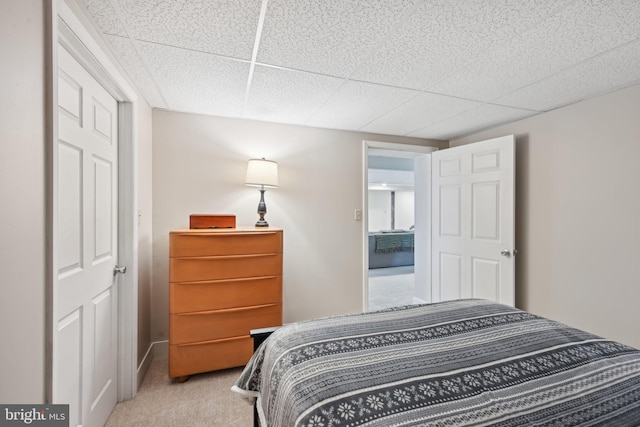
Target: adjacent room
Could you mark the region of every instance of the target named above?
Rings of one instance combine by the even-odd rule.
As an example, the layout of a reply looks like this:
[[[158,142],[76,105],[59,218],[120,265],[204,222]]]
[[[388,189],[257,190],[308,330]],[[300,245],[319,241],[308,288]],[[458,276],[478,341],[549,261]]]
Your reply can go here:
[[[368,234],[367,246],[368,254],[368,310],[373,310],[415,303],[414,244],[415,213],[414,168],[414,158],[421,153],[368,148],[367,157],[367,200]]]
[[[430,423],[461,425],[469,417],[489,425],[578,419],[624,426],[640,425],[640,313],[640,227],[637,222],[640,205],[640,2],[624,0],[458,0],[244,0],[240,1],[54,0],[3,1],[0,5],[3,155],[0,159],[3,288],[0,405],[23,405],[22,410],[66,409],[70,426],[170,425],[265,426]]]

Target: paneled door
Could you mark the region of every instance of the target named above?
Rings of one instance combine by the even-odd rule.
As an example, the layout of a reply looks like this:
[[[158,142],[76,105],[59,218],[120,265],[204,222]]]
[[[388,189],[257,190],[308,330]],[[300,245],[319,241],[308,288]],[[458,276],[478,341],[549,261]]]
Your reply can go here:
[[[117,262],[117,161],[118,145],[117,102],[62,46],[58,45],[58,137],[54,158],[55,206],[54,259],[56,276],[53,287],[53,403],[70,403],[70,426],[103,426],[117,402],[117,278],[114,274],[114,266]]]
[[[515,256],[514,156],[515,142],[513,135],[438,151],[432,154],[432,263],[431,302],[464,298],[483,298],[514,306]]]

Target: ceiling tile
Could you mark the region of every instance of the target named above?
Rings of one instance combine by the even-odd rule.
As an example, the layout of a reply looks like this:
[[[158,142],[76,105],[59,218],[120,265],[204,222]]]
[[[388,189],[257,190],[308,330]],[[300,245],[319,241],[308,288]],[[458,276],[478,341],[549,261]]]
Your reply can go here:
[[[522,2],[511,2],[506,6],[504,0],[458,0],[450,3],[437,1],[424,2],[386,41],[384,45],[364,62],[353,75],[354,79],[418,89],[425,89],[442,80],[467,64],[472,64],[484,56],[485,51],[493,49],[495,45],[505,43],[517,34],[537,22],[568,1],[543,0]]]
[[[438,81],[450,74],[452,69],[461,65],[461,59],[456,54],[457,45],[456,40],[456,29],[451,27],[451,21],[447,20],[447,16],[451,11],[447,2],[425,2],[401,25],[387,38],[385,42],[374,54],[367,57],[352,75],[352,79],[376,83],[385,84],[416,89],[420,89],[427,85],[426,82]]]
[[[483,101],[491,101],[516,89],[552,75],[589,58],[632,40],[638,36],[621,27],[621,20],[610,2],[591,2],[587,0],[581,0],[571,4],[519,36],[506,40],[487,51],[472,64],[462,68],[448,78],[428,87],[429,91]]]
[[[621,26],[625,32],[632,34],[640,35],[640,1],[634,0],[618,0],[611,6],[614,6],[614,11],[618,16],[622,24]]]
[[[520,1],[498,0],[456,0],[451,2],[456,22],[462,17],[463,22],[471,23],[473,29],[482,32],[477,36],[490,37],[497,33],[503,34],[509,37],[527,30],[576,0],[534,0]]]
[[[381,1],[359,0],[270,0],[262,33],[257,60],[263,63],[346,78],[355,68],[358,62],[368,55],[394,28],[403,17],[410,13],[419,0],[389,0]]]
[[[249,63],[220,57],[214,55],[147,43],[140,42],[138,46],[141,57],[149,67],[155,81],[161,88],[169,109],[186,112],[236,117],[240,116],[241,110],[249,69]]]
[[[112,47],[116,57],[118,58],[121,64],[146,100],[151,107],[160,108],[168,108],[142,61],[130,39],[116,36],[105,35],[105,38]]]
[[[307,126],[326,127],[340,129],[358,129],[409,99],[420,93],[412,90],[360,82],[346,81],[338,90],[307,122]]]
[[[425,127],[409,134],[409,136],[425,138],[442,139],[446,140],[472,133],[484,129],[520,119],[537,114],[536,112],[489,104],[481,105]]]
[[[261,0],[227,0],[205,1],[181,0],[112,0],[119,10],[131,37],[140,40],[147,41],[243,59],[251,60],[261,5]]]
[[[124,28],[110,2],[103,0],[82,0],[82,4],[85,6],[88,13],[91,18],[105,34],[116,35],[126,37],[127,35],[125,28]]]
[[[258,120],[300,124],[304,124],[317,108],[330,97],[343,80],[337,78],[299,71],[295,71],[274,67],[268,67],[256,65],[253,76],[249,95],[244,110],[244,117]]]
[[[363,127],[360,130],[368,132],[399,135],[406,135],[423,127],[428,123],[432,123],[440,121],[451,116],[481,105],[477,102],[427,93],[421,93],[407,102],[392,110]]]
[[[497,99],[493,102],[505,105],[544,111],[592,97],[614,89],[640,82],[640,40],[634,42],[583,62],[576,66],[568,69]]]

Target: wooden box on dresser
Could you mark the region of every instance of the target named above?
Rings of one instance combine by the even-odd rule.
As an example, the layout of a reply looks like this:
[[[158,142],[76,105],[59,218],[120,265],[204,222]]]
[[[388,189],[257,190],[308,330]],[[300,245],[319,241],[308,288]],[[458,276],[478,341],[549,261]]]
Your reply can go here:
[[[249,334],[250,329],[282,325],[282,259],[283,233],[281,229],[269,228],[230,228],[222,229],[175,230],[170,232],[169,301],[169,376],[183,382],[192,374],[246,365],[253,352],[252,340]]]

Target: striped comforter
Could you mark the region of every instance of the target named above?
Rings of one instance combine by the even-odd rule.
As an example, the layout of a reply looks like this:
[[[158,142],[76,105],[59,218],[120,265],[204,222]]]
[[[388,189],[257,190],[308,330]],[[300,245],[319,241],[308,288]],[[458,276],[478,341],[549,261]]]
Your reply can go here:
[[[251,400],[257,397],[257,407],[262,427],[436,426],[496,425],[501,426],[640,426],[640,351],[510,307],[481,300],[461,300],[427,305],[417,305],[383,311],[300,322],[280,328],[258,349],[232,389]]]

